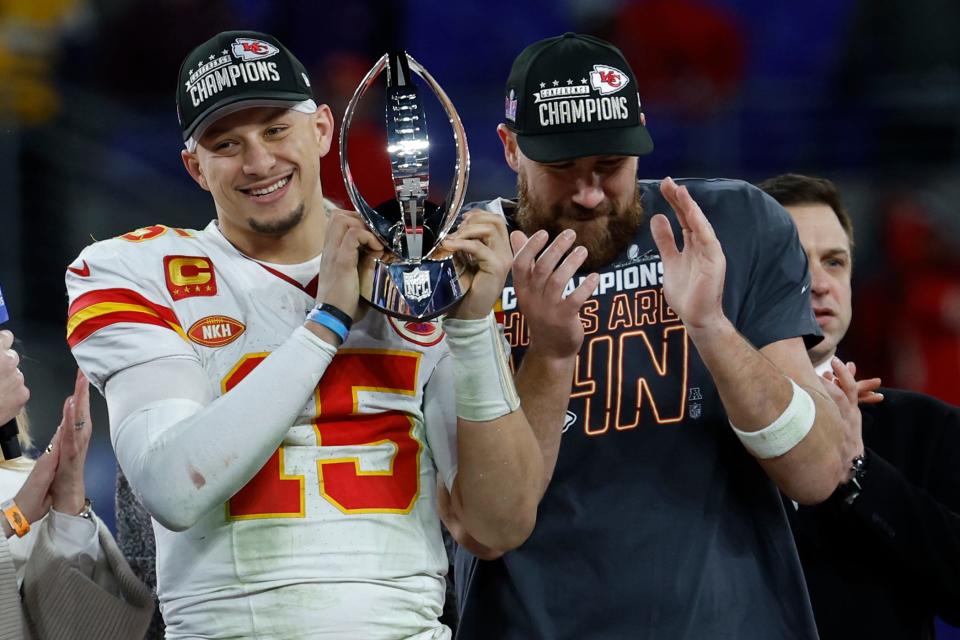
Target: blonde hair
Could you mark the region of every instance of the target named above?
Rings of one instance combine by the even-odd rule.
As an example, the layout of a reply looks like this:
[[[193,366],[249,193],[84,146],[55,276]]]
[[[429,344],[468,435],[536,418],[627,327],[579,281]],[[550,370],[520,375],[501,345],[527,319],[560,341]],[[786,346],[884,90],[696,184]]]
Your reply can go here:
[[[23,449],[28,449],[33,447],[33,441],[30,432],[30,422],[25,407],[16,418],[19,433],[18,434],[18,438]]]
[[[33,442],[30,434],[29,419],[25,408],[16,417],[18,428],[18,439],[24,452],[33,447]],[[16,471],[29,471],[35,465],[35,460],[27,455],[23,455],[14,459],[0,461],[0,468],[10,469]]]

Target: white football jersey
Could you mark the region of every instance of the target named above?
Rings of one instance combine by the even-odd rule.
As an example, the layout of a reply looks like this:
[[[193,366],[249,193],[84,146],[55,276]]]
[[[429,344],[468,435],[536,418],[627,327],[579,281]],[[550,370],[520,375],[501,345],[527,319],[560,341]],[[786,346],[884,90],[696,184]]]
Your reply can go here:
[[[442,358],[450,357],[438,323],[407,323],[370,311],[355,325],[283,443],[257,475],[222,506],[182,533],[168,530],[156,523],[158,592],[169,638],[448,638],[450,632],[436,621],[442,610],[447,563],[435,503],[436,465],[425,435],[424,394],[440,391],[453,402],[451,380],[426,387]],[[126,368],[161,358],[187,358],[201,363],[219,393],[226,393],[292,334],[315,303],[316,280],[305,285],[236,251],[212,221],[203,232],[153,226],[87,247],[66,273],[70,300],[68,342],[83,371],[102,393],[108,377]]]

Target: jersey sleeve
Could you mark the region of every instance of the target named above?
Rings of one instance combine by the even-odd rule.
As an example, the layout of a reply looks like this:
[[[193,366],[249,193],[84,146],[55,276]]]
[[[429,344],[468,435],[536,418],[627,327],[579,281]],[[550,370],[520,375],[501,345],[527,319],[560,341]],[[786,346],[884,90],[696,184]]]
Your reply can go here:
[[[451,490],[458,469],[457,432],[457,416],[452,382],[454,373],[452,357],[447,353],[438,362],[425,388],[424,395],[424,419],[428,445],[438,472],[447,489]]]
[[[424,398],[424,417],[427,440],[437,470],[447,489],[451,490],[458,471],[458,449],[456,400],[452,380],[454,379],[453,358],[448,350],[440,359],[425,387]],[[509,360],[510,344],[503,333],[502,310],[498,300],[494,312],[503,347],[503,352]]]
[[[772,198],[754,187],[744,184],[746,204],[752,217],[757,237],[755,260],[749,271],[751,282],[747,285],[738,330],[758,348],[787,338],[803,337],[809,348],[822,339],[811,305],[810,278],[807,259],[794,224],[787,211]]]
[[[200,361],[172,307],[172,300],[166,292],[160,241],[139,244],[113,239],[94,244],[86,248],[68,269],[65,277],[69,301],[66,336],[68,344],[80,367],[101,393],[109,376],[129,367],[162,358],[186,358]]]

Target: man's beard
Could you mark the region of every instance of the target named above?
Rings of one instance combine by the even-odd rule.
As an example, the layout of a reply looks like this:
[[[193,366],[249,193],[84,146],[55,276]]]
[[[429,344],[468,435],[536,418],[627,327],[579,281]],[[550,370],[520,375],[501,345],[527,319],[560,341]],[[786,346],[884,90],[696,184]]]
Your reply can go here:
[[[587,248],[588,256],[581,269],[593,271],[611,263],[634,239],[635,233],[643,221],[644,215],[639,188],[634,181],[635,195],[626,206],[617,207],[608,199],[595,209],[588,209],[570,201],[548,205],[532,202],[526,180],[523,175],[518,175],[518,204],[516,214],[517,226],[529,236],[542,228],[548,232],[552,241],[563,230],[570,228],[577,232],[576,243]],[[578,214],[605,218],[606,225],[592,220],[578,221]]]
[[[267,222],[261,222],[252,218],[248,219],[248,225],[254,231],[262,234],[280,236],[285,234],[299,225],[304,216],[305,210],[305,204],[301,203],[297,207],[290,212],[286,217],[278,220]]]

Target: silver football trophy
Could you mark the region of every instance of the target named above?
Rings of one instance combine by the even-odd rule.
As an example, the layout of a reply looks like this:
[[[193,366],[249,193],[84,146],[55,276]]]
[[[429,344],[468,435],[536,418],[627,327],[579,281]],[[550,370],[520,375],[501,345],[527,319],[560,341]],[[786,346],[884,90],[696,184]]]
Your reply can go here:
[[[440,244],[456,223],[465,196],[469,170],[469,154],[463,125],[450,99],[425,69],[404,50],[383,55],[361,81],[346,109],[340,134],[340,162],[347,193],[354,207],[386,250],[378,257],[367,255],[361,262],[361,295],[376,308],[392,316],[407,320],[428,320],[443,314],[460,300],[469,286],[473,274],[466,260],[441,248]],[[385,68],[387,72],[386,112],[387,146],[396,199],[372,208],[360,194],[352,177],[348,160],[348,134],[358,102]],[[439,205],[429,202],[429,140],[424,111],[411,71],[421,77],[435,94],[448,116],[454,135],[456,157],[454,175],[446,199]]]

